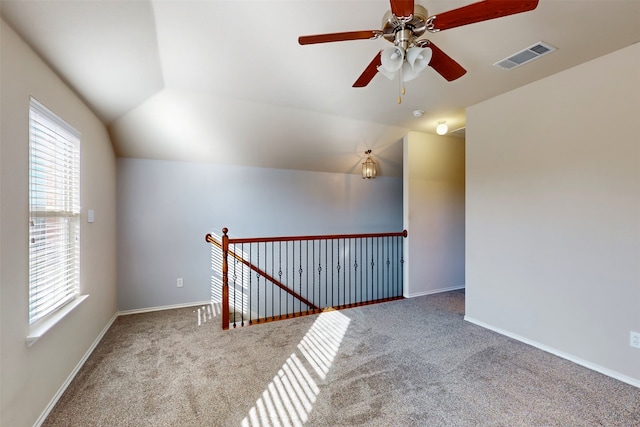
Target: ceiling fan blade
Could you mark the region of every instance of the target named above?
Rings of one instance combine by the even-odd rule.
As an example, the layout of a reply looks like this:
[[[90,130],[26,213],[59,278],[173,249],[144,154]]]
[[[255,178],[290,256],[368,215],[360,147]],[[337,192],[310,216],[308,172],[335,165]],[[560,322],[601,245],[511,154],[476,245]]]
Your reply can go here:
[[[539,0],[485,0],[435,15],[433,22],[435,32],[439,31],[488,20],[519,13],[530,11],[537,7]]]
[[[368,85],[373,78],[378,72],[377,68],[381,65],[381,54],[379,51],[377,54],[363,72],[353,85],[352,87],[364,87]]]
[[[414,13],[414,0],[390,0],[391,10],[393,14],[397,17],[408,17]]]
[[[375,39],[381,36],[381,31],[377,30],[364,30],[362,31],[358,31],[334,33],[316,35],[300,36],[298,40],[299,44],[302,45],[322,43],[344,41],[366,39]]]
[[[428,65],[432,68],[448,81],[456,80],[466,74],[466,70],[458,63],[450,57],[434,44],[428,40],[422,40],[418,42],[418,47],[429,48],[432,50],[432,54],[431,59]]]

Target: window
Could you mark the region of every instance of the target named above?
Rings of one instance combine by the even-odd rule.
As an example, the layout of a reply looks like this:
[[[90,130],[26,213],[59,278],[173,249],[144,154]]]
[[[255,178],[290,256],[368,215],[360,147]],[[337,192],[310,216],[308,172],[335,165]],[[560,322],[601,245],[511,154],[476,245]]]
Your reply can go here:
[[[79,295],[80,187],[80,133],[37,101],[31,97],[29,115],[29,316],[30,325],[49,315],[73,300]]]

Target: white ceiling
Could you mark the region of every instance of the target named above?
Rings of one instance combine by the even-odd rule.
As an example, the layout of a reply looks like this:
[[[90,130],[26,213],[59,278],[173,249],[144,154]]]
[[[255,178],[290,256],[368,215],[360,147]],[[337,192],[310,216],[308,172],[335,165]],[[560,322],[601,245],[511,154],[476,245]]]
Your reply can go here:
[[[430,68],[408,84],[401,106],[396,103],[398,83],[377,75],[366,88],[350,87],[379,50],[391,45],[385,39],[352,41],[302,46],[297,43],[298,36],[333,32],[380,29],[383,15],[389,8],[388,0],[304,1],[70,0],[1,0],[1,15],[59,74],[108,125],[117,155],[125,157],[207,162],[321,171],[358,173],[366,149],[371,148],[384,176],[401,175],[402,154],[399,140],[410,130],[433,133],[438,122],[445,120],[452,130],[465,126],[465,107],[640,41],[640,0],[542,0],[534,11],[424,35],[468,70],[466,76],[449,83]],[[491,65],[541,40],[558,48],[556,52],[508,72]],[[474,0],[418,0],[432,15],[469,4]],[[424,109],[425,115],[417,120],[410,112]]]

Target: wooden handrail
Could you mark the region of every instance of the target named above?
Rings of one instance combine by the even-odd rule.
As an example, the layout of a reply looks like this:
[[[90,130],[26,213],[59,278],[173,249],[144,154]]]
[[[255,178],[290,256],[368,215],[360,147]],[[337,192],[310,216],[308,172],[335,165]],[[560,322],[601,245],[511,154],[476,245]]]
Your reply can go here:
[[[249,238],[229,238],[229,244],[254,243],[272,242],[293,241],[327,240],[344,239],[365,238],[388,237],[407,237],[408,235],[407,229],[401,232],[379,233],[353,234],[320,235],[302,236],[291,236],[271,237]]]
[[[253,264],[231,250],[228,250],[228,254],[252,270],[271,282],[284,291],[308,306],[313,310],[319,310],[319,308],[311,302],[288,287],[267,273],[255,266]],[[206,241],[213,244],[223,250],[223,244],[215,239],[211,234],[206,234]],[[231,239],[228,240],[231,244]]]

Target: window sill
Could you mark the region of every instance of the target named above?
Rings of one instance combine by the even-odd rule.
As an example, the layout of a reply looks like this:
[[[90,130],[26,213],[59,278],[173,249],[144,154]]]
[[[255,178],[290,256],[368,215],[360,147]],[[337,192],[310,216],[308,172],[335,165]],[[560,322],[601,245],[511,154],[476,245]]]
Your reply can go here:
[[[26,338],[26,343],[28,347],[32,346],[37,340],[43,336],[55,325],[84,301],[89,295],[81,295],[61,308],[49,317],[45,319],[40,323],[30,329],[29,334]]]

